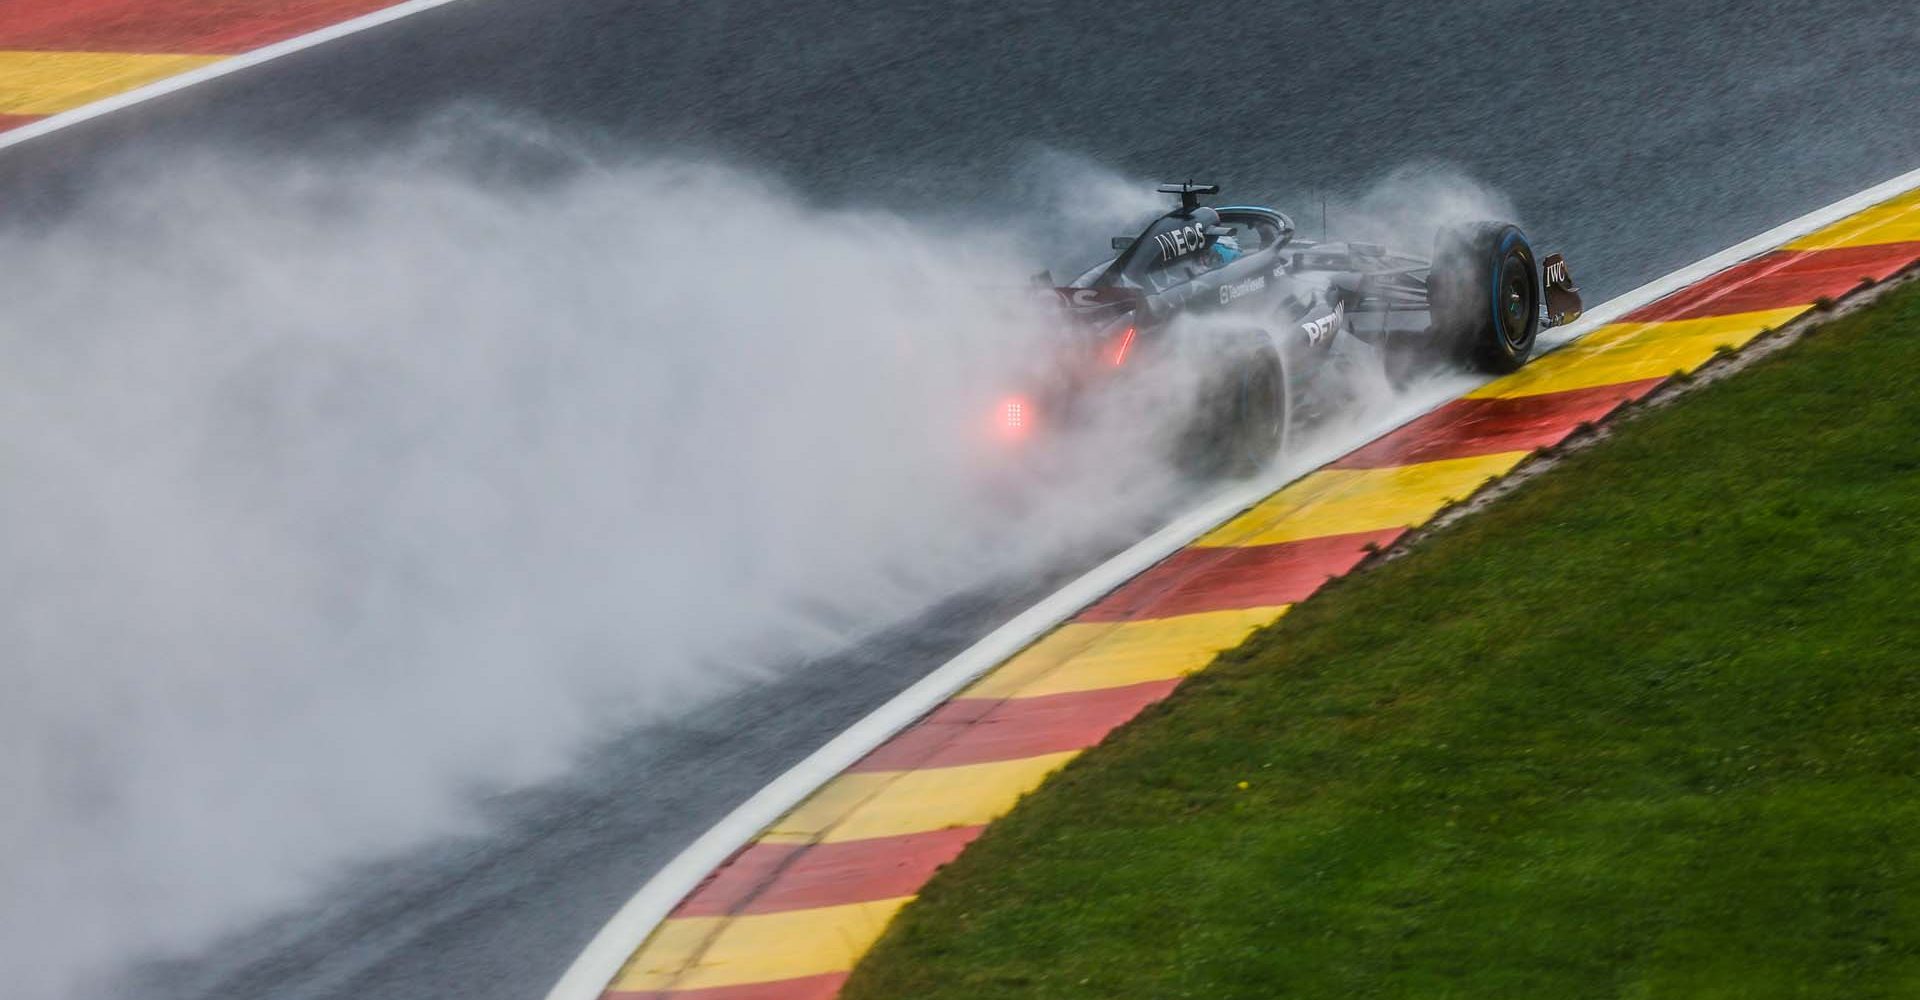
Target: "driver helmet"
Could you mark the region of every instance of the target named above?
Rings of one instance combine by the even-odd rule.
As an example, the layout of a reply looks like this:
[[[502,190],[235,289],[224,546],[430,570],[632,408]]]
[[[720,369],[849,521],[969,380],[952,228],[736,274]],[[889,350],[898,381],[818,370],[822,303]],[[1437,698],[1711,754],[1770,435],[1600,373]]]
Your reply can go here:
[[[1213,242],[1212,249],[1221,265],[1229,263],[1241,256],[1243,252],[1236,237],[1230,234],[1217,237]]]

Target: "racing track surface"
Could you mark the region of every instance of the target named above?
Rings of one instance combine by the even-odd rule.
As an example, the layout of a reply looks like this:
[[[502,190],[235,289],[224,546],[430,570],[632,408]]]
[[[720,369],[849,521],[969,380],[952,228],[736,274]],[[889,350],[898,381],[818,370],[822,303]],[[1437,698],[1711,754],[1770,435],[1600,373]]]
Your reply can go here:
[[[169,146],[283,150],[330,158],[401,138],[452,103],[476,104],[577,130],[614,148],[705,149],[781,173],[815,195],[939,212],[1011,203],[1002,183],[1037,143],[1074,152],[1133,176],[1221,179],[1237,194],[1304,210],[1310,191],[1351,191],[1405,161],[1442,157],[1512,197],[1538,245],[1567,245],[1593,302],[1912,166],[1920,149],[1920,47],[1911,18],[1892,8],[1813,2],[1770,13],[1629,2],[1570,21],[1548,20],[1535,3],[1452,5],[1229,3],[1209,5],[1204,23],[1168,4],[1015,4],[635,3],[630,0],[466,0],[0,154],[0,196],[14,221],[62,211],[118,158]],[[429,848],[363,873],[324,906],[259,929],[197,961],[144,972],[128,993],[145,997],[536,998],[635,887],[732,805],[843,726],[1051,587],[1040,579],[991,597],[962,597],[878,641],[671,726],[628,734],[572,781],[501,802],[498,834]]]

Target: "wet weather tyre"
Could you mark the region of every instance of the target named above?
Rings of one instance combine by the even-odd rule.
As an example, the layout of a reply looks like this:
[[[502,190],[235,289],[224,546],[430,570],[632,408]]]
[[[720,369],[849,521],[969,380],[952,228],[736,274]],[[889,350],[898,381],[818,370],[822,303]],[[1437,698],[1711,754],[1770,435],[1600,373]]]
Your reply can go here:
[[[1292,401],[1287,365],[1269,337],[1262,333],[1250,333],[1230,345],[1219,371],[1205,383],[1193,423],[1179,445],[1179,463],[1188,473],[1204,478],[1253,476],[1285,451],[1291,431]]]
[[[1539,332],[1542,289],[1535,254],[1523,233],[1510,223],[1479,222],[1444,229],[1437,238],[1428,291],[1435,340],[1450,347],[1457,357],[1477,370],[1498,374],[1515,371],[1527,361]]]

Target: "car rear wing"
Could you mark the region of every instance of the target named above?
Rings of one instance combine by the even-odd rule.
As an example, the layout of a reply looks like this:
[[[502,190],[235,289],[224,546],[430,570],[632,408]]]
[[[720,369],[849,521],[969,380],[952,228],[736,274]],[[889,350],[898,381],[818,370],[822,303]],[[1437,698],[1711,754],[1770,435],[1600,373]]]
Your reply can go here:
[[[1144,306],[1147,297],[1140,290],[1122,287],[1105,286],[1092,288],[1078,287],[1054,287],[1052,291],[1060,306],[1074,319],[1089,322],[1104,322]]]

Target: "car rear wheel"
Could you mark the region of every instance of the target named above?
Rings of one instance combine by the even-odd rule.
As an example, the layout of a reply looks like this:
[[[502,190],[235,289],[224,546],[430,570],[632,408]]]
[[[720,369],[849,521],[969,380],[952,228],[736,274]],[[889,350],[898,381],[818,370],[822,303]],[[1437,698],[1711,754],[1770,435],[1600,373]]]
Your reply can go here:
[[[1178,445],[1178,462],[1188,473],[1207,478],[1252,476],[1286,450],[1292,427],[1292,395],[1286,363],[1267,334],[1251,331],[1227,345],[1215,374],[1205,380],[1193,423]]]
[[[1445,229],[1437,238],[1428,289],[1434,339],[1474,368],[1495,374],[1515,371],[1527,361],[1539,331],[1542,288],[1534,254],[1524,234],[1510,223],[1479,222]]]

